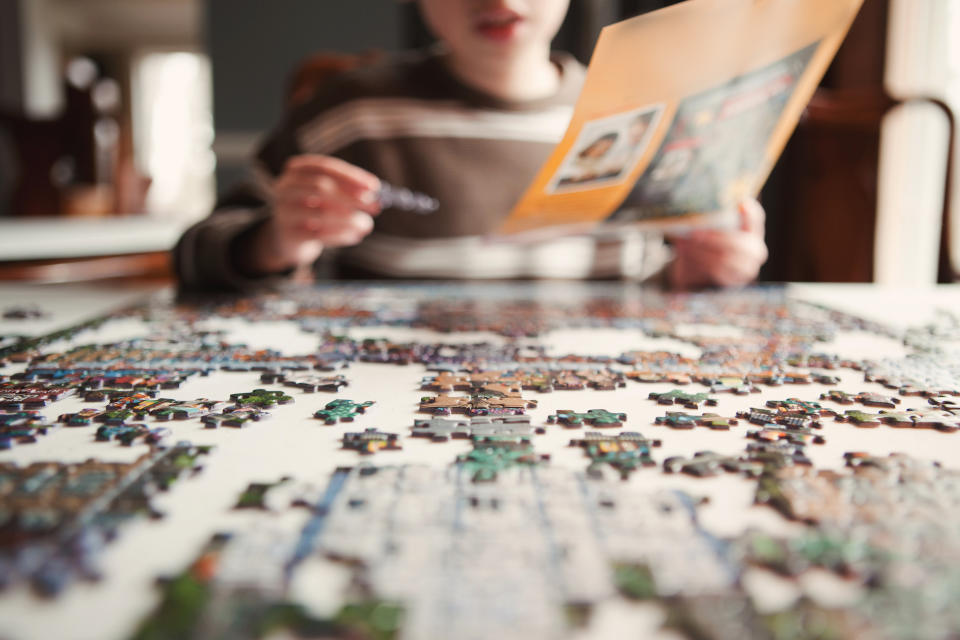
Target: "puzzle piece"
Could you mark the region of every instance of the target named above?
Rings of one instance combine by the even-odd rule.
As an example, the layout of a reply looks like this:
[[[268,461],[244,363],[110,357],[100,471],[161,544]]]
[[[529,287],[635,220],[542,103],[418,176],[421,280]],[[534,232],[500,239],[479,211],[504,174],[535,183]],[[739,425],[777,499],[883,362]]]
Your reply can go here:
[[[14,444],[31,444],[36,442],[38,436],[46,434],[53,426],[38,411],[19,411],[15,412],[0,412],[0,451],[12,448]]]
[[[940,396],[956,396],[960,395],[960,391],[956,389],[930,388],[920,386],[910,383],[903,383],[901,385],[887,388],[896,388],[901,396],[923,397],[928,398]]]
[[[802,427],[779,426],[775,427],[771,425],[759,429],[747,431],[746,437],[756,440],[766,442],[786,441],[792,444],[802,446],[810,444],[825,444],[825,438],[819,433],[808,428]]]
[[[823,393],[818,397],[822,400],[829,400],[839,404],[848,405],[853,404],[856,398],[855,396],[841,390],[833,389]]]
[[[595,390],[608,391],[612,391],[618,388],[622,388],[626,386],[624,375],[617,371],[608,369],[602,370],[587,370],[571,373],[586,381],[587,386]],[[558,377],[555,388],[562,389],[562,378]]]
[[[766,406],[777,410],[781,412],[798,412],[812,416],[833,416],[837,412],[823,407],[819,402],[801,400],[797,398],[789,398],[785,400],[771,400],[767,401]]]
[[[741,410],[736,413],[736,417],[740,419],[744,419],[753,424],[762,426],[774,424],[780,412],[770,409],[753,407],[747,410]]]
[[[548,417],[548,422],[552,424],[555,423],[574,428],[579,428],[584,424],[588,424],[595,427],[619,427],[626,421],[627,417],[625,413],[617,413],[602,409],[591,409],[584,413],[578,413],[571,410],[559,410],[554,414]]]
[[[747,443],[746,452],[740,459],[747,461],[762,464],[764,471],[774,470],[796,465],[801,466],[811,466],[812,462],[805,454],[804,446],[792,443],[788,440],[779,440],[775,441],[759,441]]]
[[[818,373],[812,373],[812,381],[817,384],[828,386],[836,385],[841,383],[841,379],[838,377],[833,375]]]
[[[704,403],[708,406],[716,406],[718,402],[706,393],[689,393],[676,389],[668,392],[660,393],[653,392],[648,395],[649,399],[654,400],[663,405],[679,404],[689,409],[699,409]]]
[[[126,388],[102,388],[98,389],[94,389],[83,392],[83,399],[87,402],[104,402],[113,403],[118,401],[123,398],[130,398],[131,389]],[[136,389],[136,393],[140,395],[142,399],[154,398],[158,392],[154,390],[144,389]]]
[[[46,429],[54,426],[38,411],[0,411],[0,428],[21,428],[26,427],[40,429]]]
[[[667,426],[676,429],[683,429],[687,430],[692,429],[696,426],[704,426],[714,430],[727,430],[738,423],[737,418],[726,418],[714,413],[707,413],[700,415],[693,415],[680,412],[668,412],[663,416],[655,418],[655,424]]]
[[[293,398],[281,391],[260,389],[256,389],[251,392],[239,393],[230,394],[230,400],[240,407],[254,407],[268,409],[280,404],[286,404],[294,402]]]
[[[366,409],[374,404],[373,400],[359,403],[346,399],[336,399],[326,404],[324,408],[315,412],[314,417],[323,420],[326,424],[330,425],[334,424],[338,421],[343,422],[352,422],[356,415],[365,413]]]
[[[144,516],[156,518],[162,515],[153,503],[155,495],[169,487],[181,477],[200,468],[200,458],[209,453],[210,447],[194,447],[184,442],[165,449],[154,449],[130,463],[106,463],[93,460],[74,464],[36,463],[26,466],[0,464],[0,483],[3,493],[5,543],[0,550],[0,563],[4,567],[3,580],[5,586],[27,581],[42,595],[53,596],[63,591],[74,579],[99,579],[98,556],[127,522]]]
[[[169,398],[156,398],[155,394],[147,393],[136,393],[128,396],[117,397],[106,405],[108,410],[116,410],[129,409],[140,415],[145,415],[153,410],[162,408],[177,401]]]
[[[524,399],[520,397],[507,397],[497,394],[488,394],[478,393],[468,396],[450,396],[443,393],[437,396],[421,398],[420,411],[431,413],[435,415],[449,415],[453,412],[464,413],[470,416],[485,416],[520,415],[524,414],[526,409],[536,408],[537,401]]]
[[[262,421],[272,416],[269,412],[253,407],[230,407],[224,409],[219,413],[213,413],[202,416],[200,420],[204,424],[206,428],[217,428],[221,426],[236,428],[242,428],[248,426],[249,423]]]
[[[663,416],[657,417],[654,424],[665,425],[674,429],[693,429],[697,424],[696,416],[680,412],[668,412]]]
[[[379,451],[388,450],[400,450],[399,437],[397,434],[383,432],[373,428],[369,428],[361,432],[345,433],[342,438],[342,448],[353,450],[363,455],[371,455]]]
[[[928,403],[945,411],[955,414],[960,414],[960,402],[956,398],[945,396],[937,396],[928,398]]]
[[[762,470],[757,464],[744,461],[736,456],[724,455],[708,451],[696,452],[692,458],[681,456],[673,456],[664,460],[663,468],[666,473],[682,473],[698,477],[707,477],[719,475],[728,472],[743,473],[749,476],[759,475]]]
[[[692,378],[690,374],[675,372],[644,370],[635,370],[624,373],[625,377],[636,382],[645,383],[667,383],[679,385],[686,385],[692,383]]]
[[[802,400],[795,398],[789,398],[785,400],[771,400],[766,403],[767,407],[775,409],[777,413],[772,421],[778,424],[791,427],[807,427],[820,428],[822,416],[835,416],[836,412],[826,408],[816,402]]]
[[[727,418],[714,413],[706,413],[696,418],[696,423],[700,426],[704,426],[714,430],[729,430],[730,427],[738,424],[738,420],[735,418]]]
[[[858,427],[870,428],[879,426],[880,422],[880,415],[857,410],[846,410],[843,415],[836,415],[835,420],[841,422],[848,422]]]
[[[435,417],[429,420],[415,420],[411,436],[416,437],[429,438],[435,442],[443,442],[451,438],[463,438],[493,436],[530,436],[535,431],[531,425],[529,416],[514,416],[480,417],[462,419]]]
[[[474,386],[469,375],[465,374],[457,374],[451,371],[445,371],[435,376],[427,376],[422,379],[420,389],[428,391],[432,391],[446,394],[453,391],[465,391],[470,389]]]
[[[88,426],[93,422],[99,422],[111,425],[120,425],[136,415],[131,409],[111,409],[104,410],[89,408],[73,413],[63,414],[59,416],[58,421],[72,427]]]
[[[910,410],[895,412],[881,411],[878,417],[881,422],[890,426],[902,428],[920,428],[933,429],[945,432],[953,432],[960,429],[960,416],[956,416],[939,409],[930,410],[924,409],[919,410],[909,409]]]
[[[529,438],[512,436],[489,436],[485,437],[472,437],[473,448],[469,453],[458,455],[457,463],[471,478],[472,482],[493,482],[501,471],[517,466],[537,466],[550,460],[548,455],[536,454]]]
[[[95,420],[106,413],[102,410],[90,408],[84,409],[78,412],[62,414],[58,417],[58,421],[72,427],[89,426]]]
[[[157,420],[166,421],[173,419],[176,420],[185,420],[204,416],[214,410],[221,402],[202,398],[197,400],[189,402],[181,402],[179,401],[171,403],[158,409],[151,410],[149,414]]]
[[[285,386],[299,389],[307,393],[315,393],[319,391],[332,392],[337,393],[349,384],[345,376],[341,375],[322,376],[310,373],[293,373],[284,371],[285,372],[269,372],[261,374],[261,382],[267,384],[281,383]]]
[[[133,411],[129,409],[120,409],[110,410],[108,409],[95,418],[96,421],[104,423],[108,425],[120,425],[124,423],[135,416],[140,417]]]
[[[587,432],[584,437],[570,440],[570,446],[582,447],[591,461],[586,473],[592,476],[601,476],[600,467],[608,464],[620,473],[621,479],[626,480],[632,472],[642,467],[655,466],[656,463],[651,456],[651,448],[661,446],[661,440],[649,440],[637,432],[623,432],[616,435],[609,435],[597,432]]]
[[[244,491],[242,492],[233,508],[238,510],[247,509],[270,510],[267,499],[268,494],[270,490],[291,482],[291,478],[284,477],[277,481],[272,483],[250,483]]]
[[[898,465],[898,456],[894,454],[887,456],[878,456],[864,452],[845,452],[843,455],[847,467],[854,468],[875,468],[887,472],[895,469]]]
[[[866,406],[888,408],[892,409],[899,405],[901,401],[898,397],[884,396],[884,395],[871,392],[861,392],[853,397],[854,400]]]
[[[172,433],[169,428],[161,427],[151,429],[143,424],[104,425],[98,428],[95,436],[97,441],[108,441],[115,440],[126,446],[131,446],[137,438],[143,437],[146,444],[153,445],[161,445],[169,438]]]
[[[867,371],[864,376],[865,381],[878,383],[889,389],[896,389],[901,396],[932,397],[943,395],[960,396],[960,390],[951,385],[941,386],[929,386],[906,377],[898,376],[889,372],[877,373],[873,371]]]
[[[58,385],[47,385],[39,383],[25,383],[3,382],[0,386],[0,409],[7,410],[31,410],[43,408],[49,404],[70,396],[76,392],[75,388]]]
[[[764,371],[762,372],[748,373],[746,377],[747,381],[752,384],[762,384],[768,386],[781,386],[785,384],[809,384],[813,381],[810,373],[795,371],[782,371],[778,372],[770,371]]]
[[[705,377],[701,376],[697,378],[697,382],[709,387],[709,393],[730,393],[734,395],[748,395],[754,393],[759,393],[760,389],[741,376],[735,376]]]
[[[36,306],[16,306],[3,309],[2,318],[6,320],[19,320],[40,319],[48,317],[49,314]]]

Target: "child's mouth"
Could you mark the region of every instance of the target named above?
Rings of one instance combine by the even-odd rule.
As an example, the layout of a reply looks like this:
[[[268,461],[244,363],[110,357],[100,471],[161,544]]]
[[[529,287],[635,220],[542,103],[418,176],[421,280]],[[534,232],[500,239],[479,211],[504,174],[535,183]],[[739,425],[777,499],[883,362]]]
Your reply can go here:
[[[491,12],[480,17],[476,23],[476,30],[483,36],[492,40],[501,42],[510,40],[515,36],[523,21],[523,17],[512,11],[505,10],[503,11]]]

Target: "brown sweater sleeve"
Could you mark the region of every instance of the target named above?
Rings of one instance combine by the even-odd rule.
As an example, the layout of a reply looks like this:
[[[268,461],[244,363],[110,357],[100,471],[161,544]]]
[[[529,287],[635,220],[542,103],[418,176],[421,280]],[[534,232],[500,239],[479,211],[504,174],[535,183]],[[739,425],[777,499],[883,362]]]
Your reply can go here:
[[[271,205],[268,184],[281,173],[288,158],[301,153],[295,137],[300,113],[292,113],[282,125],[267,139],[252,162],[248,180],[238,185],[221,197],[210,216],[194,225],[183,234],[173,251],[174,268],[181,290],[200,290],[242,292],[274,286],[288,274],[264,277],[251,277],[242,270],[244,256],[238,254],[239,241],[244,234],[252,233],[271,216]]]

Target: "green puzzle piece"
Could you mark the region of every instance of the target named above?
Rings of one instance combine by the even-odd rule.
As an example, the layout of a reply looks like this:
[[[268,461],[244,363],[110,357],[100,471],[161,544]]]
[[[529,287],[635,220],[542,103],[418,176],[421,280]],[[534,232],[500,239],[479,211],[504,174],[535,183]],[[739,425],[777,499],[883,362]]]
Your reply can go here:
[[[664,425],[676,429],[692,429],[697,425],[696,417],[682,412],[667,412],[665,416],[656,417],[655,424]]]
[[[293,402],[293,398],[285,394],[281,391],[270,391],[263,389],[256,389],[251,392],[245,393],[236,393],[230,395],[230,400],[239,406],[253,406],[263,408],[270,408],[278,404],[285,404]]]
[[[866,412],[859,410],[846,410],[842,416],[838,415],[835,419],[838,421],[844,421],[849,422],[857,426],[866,427],[872,427],[880,424],[880,415]]]
[[[334,424],[338,421],[347,422],[353,421],[356,415],[365,413],[366,409],[374,404],[373,400],[357,403],[347,399],[337,399],[330,402],[322,409],[315,412],[314,417],[323,420],[326,424],[330,425]]]
[[[627,418],[626,413],[616,413],[603,409],[592,409],[585,413],[579,413],[569,410],[558,410],[555,414],[548,417],[548,422],[552,424],[557,423],[572,427],[580,427],[585,423],[597,427],[610,427],[621,426]]]
[[[679,389],[675,389],[668,392],[660,393],[652,392],[648,395],[648,399],[655,400],[660,404],[679,404],[691,409],[697,409],[703,404],[710,406],[715,406],[718,402],[711,398],[708,393],[690,393]]]
[[[496,480],[499,472],[518,465],[534,466],[546,461],[547,457],[535,453],[530,438],[526,436],[472,436],[473,448],[469,453],[458,456],[457,462],[470,476],[473,482],[488,482]]]

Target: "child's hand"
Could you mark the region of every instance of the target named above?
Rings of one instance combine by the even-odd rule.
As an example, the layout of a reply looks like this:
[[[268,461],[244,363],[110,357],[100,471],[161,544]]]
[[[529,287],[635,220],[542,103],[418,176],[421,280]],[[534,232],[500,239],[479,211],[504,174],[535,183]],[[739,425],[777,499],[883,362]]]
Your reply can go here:
[[[377,194],[380,188],[380,179],[367,171],[336,158],[318,155],[303,155],[291,158],[275,183],[275,196],[272,219],[263,226],[254,243],[252,255],[255,270],[265,273],[273,273],[311,264],[317,259],[324,248],[355,245],[373,230],[373,216],[380,212]]]
[[[696,230],[685,236],[672,238],[674,250],[674,259],[668,274],[670,285],[673,289],[685,290],[710,286],[736,286],[748,284],[755,279],[768,254],[764,239],[765,212],[760,203],[753,199],[741,201],[739,208],[740,224],[737,230]]]

